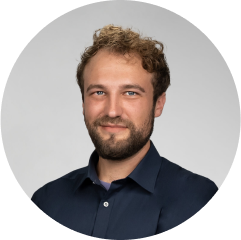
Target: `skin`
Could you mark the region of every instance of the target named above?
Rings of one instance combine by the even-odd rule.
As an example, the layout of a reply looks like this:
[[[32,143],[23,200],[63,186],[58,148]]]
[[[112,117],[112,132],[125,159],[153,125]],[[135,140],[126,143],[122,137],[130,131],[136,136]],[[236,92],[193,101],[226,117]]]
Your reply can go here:
[[[153,105],[153,87],[152,82],[153,74],[146,71],[142,66],[140,57],[133,54],[124,56],[117,54],[110,53],[106,50],[99,50],[86,66],[84,72],[84,94],[83,113],[91,125],[96,119],[107,115],[112,118],[119,116],[123,119],[131,121],[137,128],[141,128],[148,118]],[[119,161],[113,161],[99,157],[96,171],[100,180],[111,183],[112,181],[125,178],[133,171],[146,154],[150,147],[150,139],[145,146],[132,156],[126,159]],[[120,126],[112,124],[105,124],[105,126],[99,126],[98,131],[104,139],[109,139],[111,134],[115,133],[116,140],[115,144],[118,144],[118,140],[127,139],[130,133],[129,129],[124,126]],[[154,111],[154,116],[158,118],[161,114],[166,100],[166,95],[164,92],[157,100]]]

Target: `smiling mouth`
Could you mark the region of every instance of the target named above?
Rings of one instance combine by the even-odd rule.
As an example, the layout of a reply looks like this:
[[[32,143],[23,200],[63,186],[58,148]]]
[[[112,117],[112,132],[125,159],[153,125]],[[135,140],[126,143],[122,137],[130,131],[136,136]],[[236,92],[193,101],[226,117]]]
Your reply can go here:
[[[127,129],[127,128],[126,126],[110,124],[104,124],[100,126],[102,127],[101,128],[106,131],[109,132],[115,133],[123,131]]]

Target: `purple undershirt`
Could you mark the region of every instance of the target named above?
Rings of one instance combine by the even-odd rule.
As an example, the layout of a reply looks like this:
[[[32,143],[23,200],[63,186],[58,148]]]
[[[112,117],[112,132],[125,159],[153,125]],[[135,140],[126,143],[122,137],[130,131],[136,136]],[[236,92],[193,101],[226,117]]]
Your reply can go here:
[[[101,184],[105,187],[107,191],[109,190],[111,183],[108,183],[100,180]]]

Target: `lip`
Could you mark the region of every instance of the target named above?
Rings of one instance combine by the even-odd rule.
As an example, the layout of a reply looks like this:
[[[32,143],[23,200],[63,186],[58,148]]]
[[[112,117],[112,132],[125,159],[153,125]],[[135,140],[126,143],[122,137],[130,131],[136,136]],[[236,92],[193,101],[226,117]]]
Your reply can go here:
[[[105,124],[101,125],[101,128],[106,131],[109,132],[115,133],[123,131],[126,129],[127,129],[127,127],[122,125],[108,124]]]
[[[100,126],[105,127],[118,128],[126,128],[126,126],[120,125],[116,124],[118,125],[112,124],[104,124]]]

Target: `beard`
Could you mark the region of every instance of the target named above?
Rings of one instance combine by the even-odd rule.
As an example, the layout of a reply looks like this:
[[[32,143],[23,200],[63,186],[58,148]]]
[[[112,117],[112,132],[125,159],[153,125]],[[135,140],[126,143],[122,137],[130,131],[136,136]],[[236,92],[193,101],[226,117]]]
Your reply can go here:
[[[123,119],[119,117],[112,118],[108,116],[104,116],[95,120],[91,125],[84,115],[85,123],[92,141],[94,145],[99,156],[105,159],[112,160],[117,160],[119,161],[130,157],[137,153],[140,149],[144,147],[150,138],[153,131],[154,123],[154,106],[144,122],[141,127],[137,128],[131,121]],[[98,130],[100,126],[107,123],[118,124],[122,124],[126,126],[129,130],[129,135],[127,138],[120,140],[117,139],[115,133],[110,133],[110,137],[106,140],[102,137]]]

